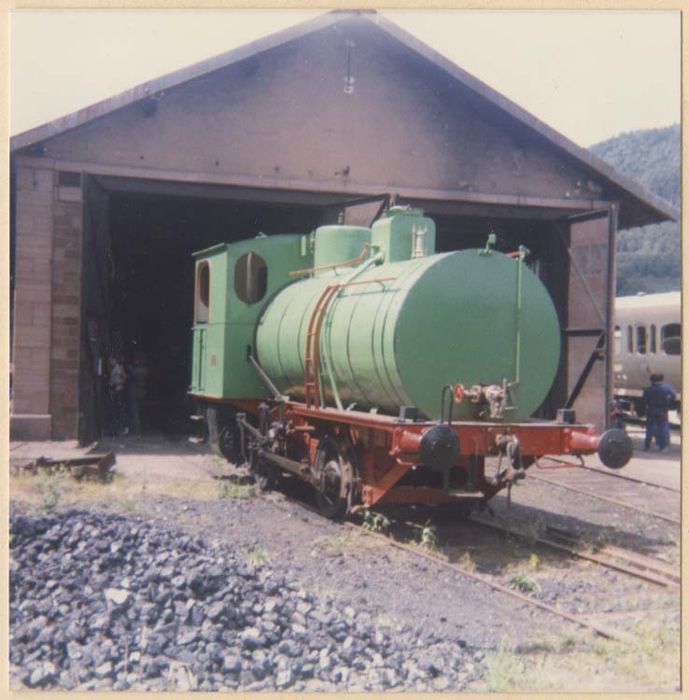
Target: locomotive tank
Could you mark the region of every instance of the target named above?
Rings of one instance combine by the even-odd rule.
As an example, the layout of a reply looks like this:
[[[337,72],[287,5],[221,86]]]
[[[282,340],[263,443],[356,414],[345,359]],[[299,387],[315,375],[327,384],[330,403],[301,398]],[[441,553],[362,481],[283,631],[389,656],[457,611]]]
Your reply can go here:
[[[420,415],[433,420],[441,417],[440,389],[447,385],[508,387],[504,419],[512,421],[526,419],[539,407],[551,387],[559,362],[560,336],[557,315],[547,290],[524,262],[521,254],[510,256],[485,248],[433,254],[434,231],[424,240],[415,234],[428,233],[418,222],[430,219],[395,216],[374,226],[368,245],[360,228],[326,227],[317,231],[315,261],[328,260],[325,269],[311,271],[311,277],[291,283],[278,292],[264,310],[257,325],[255,344],[258,361],[280,391],[294,399],[305,397],[305,365],[309,328],[321,308],[323,322],[316,340],[321,370],[320,381],[326,404],[333,406],[397,414],[401,406],[415,406]],[[468,399],[454,405],[455,419],[474,420],[481,417],[476,404]],[[362,244],[369,257],[353,267],[350,253]],[[330,268],[337,260],[338,236],[343,250],[338,262],[348,261],[348,266]],[[320,242],[328,255],[317,254]],[[400,240],[408,255],[400,255]]]

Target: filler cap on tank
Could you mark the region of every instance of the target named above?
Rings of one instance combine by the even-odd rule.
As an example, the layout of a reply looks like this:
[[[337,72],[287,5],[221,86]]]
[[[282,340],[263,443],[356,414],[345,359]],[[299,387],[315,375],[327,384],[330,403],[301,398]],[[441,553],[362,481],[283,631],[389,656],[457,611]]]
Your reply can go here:
[[[394,206],[387,211],[384,217],[375,222],[372,227],[372,244],[384,252],[386,262],[394,262],[432,255],[435,251],[435,224],[433,220],[425,216],[422,209],[399,206]]]

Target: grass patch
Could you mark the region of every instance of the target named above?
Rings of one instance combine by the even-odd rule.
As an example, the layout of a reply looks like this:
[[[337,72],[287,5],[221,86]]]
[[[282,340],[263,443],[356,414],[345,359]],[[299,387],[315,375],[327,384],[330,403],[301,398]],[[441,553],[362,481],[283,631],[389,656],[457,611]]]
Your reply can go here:
[[[482,680],[487,690],[497,692],[657,692],[678,690],[680,681],[679,624],[645,621],[630,629],[629,640],[624,642],[588,637],[578,642],[572,636],[528,640],[515,645],[504,639],[486,658],[486,671]]]
[[[518,571],[510,577],[509,582],[510,587],[523,593],[530,593],[539,591],[541,588],[539,584],[533,579],[529,578],[528,574],[522,571]]]
[[[391,520],[384,515],[367,509],[364,514],[364,519],[362,524],[362,528],[370,531],[385,534],[391,529]]]
[[[265,548],[257,547],[250,550],[246,556],[246,562],[252,565],[256,565],[266,563],[270,561],[269,553]]]
[[[32,475],[27,473],[10,475],[10,496],[12,500],[20,502],[37,511],[50,512],[61,506],[75,506],[106,502],[109,509],[125,512],[137,512],[144,509],[141,503],[143,497],[147,494],[197,500],[216,500],[218,496],[218,488],[216,482],[187,480],[171,480],[147,481],[131,480],[115,472],[108,482],[92,479],[75,480],[65,472],[54,471]]]
[[[245,484],[240,484],[224,481],[220,481],[217,486],[217,495],[219,499],[245,499],[255,497],[256,493],[255,487],[253,485]]]
[[[365,536],[353,529],[347,528],[342,534],[327,536],[322,536],[315,540],[315,544],[319,547],[332,551],[372,549],[376,548],[385,547],[385,543],[373,538]]]
[[[523,664],[516,654],[513,645],[504,637],[500,642],[496,650],[487,655],[486,662],[487,669],[484,677],[484,681],[489,692],[502,692],[514,689],[524,670]]]
[[[471,553],[467,551],[462,554],[459,558],[457,563],[466,570],[470,572],[475,572],[476,568],[476,563],[473,558]]]
[[[395,627],[399,623],[393,616],[386,612],[382,612],[376,616],[374,621],[376,626],[389,630]]]
[[[431,521],[427,521],[421,532],[420,542],[421,546],[429,550],[435,551],[439,549],[439,545],[436,528],[432,525]]]

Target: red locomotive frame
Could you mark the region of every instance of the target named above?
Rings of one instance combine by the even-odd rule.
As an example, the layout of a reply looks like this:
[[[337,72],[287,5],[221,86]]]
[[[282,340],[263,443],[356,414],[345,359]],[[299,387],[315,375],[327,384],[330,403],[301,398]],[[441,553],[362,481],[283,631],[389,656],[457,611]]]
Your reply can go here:
[[[421,421],[358,411],[344,411],[333,408],[312,406],[294,401],[225,400],[236,413],[237,431],[232,438],[233,447],[255,473],[260,487],[270,488],[280,471],[285,471],[315,486],[322,511],[330,517],[383,504],[464,504],[468,507],[484,504],[498,492],[524,476],[524,471],[535,459],[547,455],[569,455],[580,457],[598,452],[603,461],[616,468],[629,460],[631,444],[626,433],[614,429],[600,436],[592,425],[553,422]],[[424,455],[424,442],[433,431],[440,432],[441,439],[455,437],[459,447],[455,453],[445,451],[431,467]],[[485,457],[499,457],[497,472],[490,476],[485,473]],[[417,471],[420,478],[409,480],[410,473]]]

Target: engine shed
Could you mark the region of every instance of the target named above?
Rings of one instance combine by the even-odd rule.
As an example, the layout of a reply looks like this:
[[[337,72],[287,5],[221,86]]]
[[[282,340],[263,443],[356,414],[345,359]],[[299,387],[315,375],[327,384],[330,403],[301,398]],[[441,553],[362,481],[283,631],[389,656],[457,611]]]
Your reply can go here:
[[[194,276],[193,251],[264,234],[307,233],[319,225],[333,223],[369,225],[387,203],[420,207],[435,220],[438,252],[483,246],[489,234],[496,233],[498,251],[530,250],[529,264],[547,287],[557,310],[563,345],[555,383],[536,415],[549,418],[561,407],[575,408],[578,418],[604,427],[612,388],[612,345],[616,231],[678,217],[674,208],[596,158],[375,12],[334,12],[152,81],[11,139],[11,297],[12,381],[11,434],[14,439],[75,439],[88,443],[104,433],[108,356],[140,349],[149,361],[145,428],[152,431],[179,430],[188,414]]]

